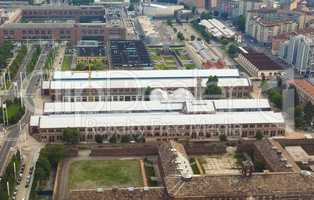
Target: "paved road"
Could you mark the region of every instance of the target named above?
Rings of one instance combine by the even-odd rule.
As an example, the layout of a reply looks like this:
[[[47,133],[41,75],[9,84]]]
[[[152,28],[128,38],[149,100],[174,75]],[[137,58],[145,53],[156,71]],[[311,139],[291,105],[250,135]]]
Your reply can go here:
[[[33,105],[32,100],[32,94],[36,91],[38,84],[40,80],[40,76],[32,76],[26,90],[27,98],[27,102],[32,102],[29,104],[25,104],[26,108],[26,112],[24,116],[19,123],[7,129],[7,138],[4,143],[3,146],[0,151],[0,172],[2,172],[5,165],[5,162],[9,152],[11,148],[15,146],[17,140],[20,134],[20,126],[23,125],[21,126],[27,125],[29,119],[34,108],[32,105]],[[40,71],[45,62],[45,61],[47,57],[47,50],[43,50],[43,54],[41,54],[37,63],[35,67],[34,72],[36,72]],[[26,70],[26,66],[27,65],[23,66],[22,67],[21,71]],[[22,68],[24,67],[25,69]]]

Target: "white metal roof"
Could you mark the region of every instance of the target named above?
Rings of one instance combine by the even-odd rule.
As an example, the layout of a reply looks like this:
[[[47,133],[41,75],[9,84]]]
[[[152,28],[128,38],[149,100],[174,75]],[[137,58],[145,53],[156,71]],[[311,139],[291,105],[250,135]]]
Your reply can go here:
[[[96,102],[48,102],[44,104],[44,108],[43,113],[46,114],[54,113],[58,114],[63,113],[96,113],[107,112],[105,113],[114,112],[143,112],[148,111],[152,112],[163,111],[181,111],[183,108],[183,101],[179,102],[165,101],[112,101],[114,102],[107,101],[103,102],[100,101]],[[202,101],[195,100],[191,101],[187,101],[187,104],[192,104],[195,106],[199,102],[205,103],[205,106],[198,104],[198,109],[206,110],[210,112],[213,105],[216,110],[222,110],[243,109],[252,110],[254,109],[271,108],[267,99],[220,99],[218,100],[200,100]]]
[[[246,87],[251,86],[251,84],[249,80],[250,79],[244,78],[224,78],[222,79],[218,79],[218,84],[216,84],[220,87]]]
[[[53,102],[44,104],[44,114],[55,113],[65,113],[78,112],[82,113],[87,112],[91,113],[92,112],[98,113],[103,112],[144,112],[153,111],[151,112],[164,111],[182,111],[182,103],[161,102],[159,101],[115,101],[111,102],[105,101],[99,101],[97,102]]]
[[[42,87],[44,89],[66,90],[67,89],[86,89],[90,88],[95,89],[101,89],[124,88],[148,88],[146,87],[155,88],[194,88],[197,86],[197,82],[196,78],[185,78],[177,79],[172,79],[125,79],[121,80],[117,79],[111,80],[67,80],[50,81],[50,84],[44,81]],[[246,78],[225,78],[221,79],[218,79],[218,87],[247,87],[251,85],[249,80]],[[206,87],[207,78],[203,78],[202,83],[202,87]]]
[[[162,79],[167,78],[191,78],[200,77],[207,78],[210,76],[216,76],[221,78],[224,77],[231,77],[235,78],[240,76],[238,69],[216,69],[200,70],[197,69],[193,70],[130,70],[132,71],[125,70],[121,70],[99,71],[91,71],[91,79],[151,79],[158,78]],[[53,75],[53,80],[77,80],[81,79],[88,80],[89,78],[89,73],[85,71],[55,71]]]
[[[39,124],[40,116],[31,116],[30,121],[30,126],[39,126]]]
[[[185,103],[187,113],[215,113],[215,108],[213,102],[214,101],[200,100],[193,100],[195,101],[190,101]]]
[[[217,110],[222,109],[258,109],[267,108],[271,108],[268,100],[266,99],[222,99],[218,100],[214,100],[215,107]]]
[[[269,123],[285,123],[281,113],[267,112],[221,112],[214,114],[190,114],[192,115],[176,113],[163,113],[149,114],[145,113],[137,114],[139,113],[117,114],[79,114],[57,115],[44,115],[40,116],[39,127],[42,128],[64,128],[71,127],[69,128],[92,127],[117,127],[140,126],[152,126],[189,125],[209,125],[222,124],[226,125],[231,124],[246,124]]]

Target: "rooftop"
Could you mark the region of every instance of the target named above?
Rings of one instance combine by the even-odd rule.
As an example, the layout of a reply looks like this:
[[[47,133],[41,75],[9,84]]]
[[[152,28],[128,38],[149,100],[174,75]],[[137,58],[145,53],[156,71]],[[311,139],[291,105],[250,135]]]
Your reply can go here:
[[[205,100],[197,101],[197,100],[186,102],[171,102],[163,101],[165,102],[157,101],[130,101],[96,102],[48,102],[44,104],[44,114],[81,113],[99,113],[132,112],[163,112],[167,111],[178,112],[182,111],[184,105],[188,105],[191,109],[200,111],[205,112],[203,111],[229,112],[236,111],[236,112],[245,110],[248,111],[255,111],[263,109],[270,109],[269,103],[267,99],[220,99],[218,100]]]
[[[265,54],[256,52],[255,50],[246,48],[247,54],[246,52],[242,52],[241,55],[243,56],[251,63],[260,70],[283,70],[283,67],[276,63],[267,56]]]
[[[241,175],[217,175],[199,176],[195,176],[189,181],[184,182],[174,177],[165,177],[165,183],[168,194],[172,197],[178,198],[191,197],[200,197],[227,196],[236,196],[245,199],[248,195],[257,196],[265,194],[282,195],[286,195],[288,196],[296,193],[301,194],[308,194],[309,192],[314,190],[314,176],[305,177],[298,173],[279,173],[265,174],[259,173],[261,174],[254,174],[248,178]]]
[[[251,142],[253,141],[242,141],[240,145],[252,145],[258,147],[257,151],[261,152],[260,158],[266,159],[270,162],[275,158],[280,158],[284,155],[289,157],[285,162],[288,162],[296,166],[297,170],[280,171],[283,169],[287,169],[287,167],[282,168],[278,171],[272,172],[267,171],[263,172],[253,173],[249,176],[244,176],[238,173],[194,175],[188,180],[181,179],[169,172],[173,167],[171,164],[171,156],[168,154],[164,154],[168,148],[160,148],[159,153],[161,156],[161,161],[162,165],[169,164],[162,168],[166,173],[164,179],[166,189],[168,194],[171,198],[182,199],[189,197],[190,199],[221,198],[226,198],[251,199],[248,197],[254,197],[263,198],[272,195],[284,199],[301,195],[304,195],[302,199],[305,199],[311,195],[314,189],[314,176],[312,176],[310,172],[305,172],[299,169],[294,162],[290,160],[289,156],[279,143],[274,141],[273,139],[266,139],[266,140]],[[282,154],[277,154],[278,150],[282,151]],[[269,152],[276,152],[270,156]],[[274,166],[279,163],[275,160]],[[293,169],[294,166],[290,167]]]
[[[167,79],[125,79],[121,80],[117,79],[109,80],[88,80],[90,81],[82,80],[68,80],[46,81],[42,82],[42,89],[52,89],[56,90],[67,89],[89,89],[87,88],[96,89],[102,89],[125,88],[145,88],[149,87],[154,89],[155,88],[195,88],[197,85],[197,78],[184,78],[180,79],[172,78]],[[246,78],[223,78],[218,80],[218,87],[250,87],[251,85],[250,81]],[[207,78],[203,78],[201,83],[202,87],[206,87]]]
[[[12,28],[17,29],[32,29],[36,28],[49,29],[58,29],[73,28],[75,24],[73,23],[8,23],[0,26],[0,28],[4,28],[8,29]]]
[[[220,124],[224,125],[239,124],[263,124],[267,123],[280,124],[284,124],[284,120],[282,114],[269,111],[265,112],[223,112],[212,114],[181,114],[176,112],[158,113],[150,113],[150,116],[145,113],[132,113],[90,114],[45,115],[37,116],[32,116],[32,118],[36,117],[39,128],[65,128],[69,127],[73,128],[88,127],[116,127],[139,126],[165,126],[188,125],[193,125],[197,124],[202,125],[213,125]],[[30,120],[34,123],[32,125],[36,124],[36,120],[32,119]]]
[[[193,78],[200,77],[207,78],[210,76],[216,76],[219,78],[227,77],[232,78],[236,78],[240,76],[238,69],[211,69],[205,70],[201,69],[199,70],[129,70],[121,70],[99,71],[92,71],[90,75],[87,71],[55,71],[53,74],[53,80],[78,80],[80,79],[85,80],[89,80],[89,74],[91,79],[158,79],[163,78],[161,79],[184,78]]]
[[[313,98],[314,98],[314,85],[309,82],[310,81],[304,80],[293,80],[289,82],[290,84],[294,85],[298,88],[302,89],[306,94]]]
[[[142,41],[140,40],[113,40],[111,41],[110,42],[110,61],[112,65],[119,68],[119,66],[125,67],[132,66],[143,66],[143,67],[152,65],[152,63],[148,53]]]

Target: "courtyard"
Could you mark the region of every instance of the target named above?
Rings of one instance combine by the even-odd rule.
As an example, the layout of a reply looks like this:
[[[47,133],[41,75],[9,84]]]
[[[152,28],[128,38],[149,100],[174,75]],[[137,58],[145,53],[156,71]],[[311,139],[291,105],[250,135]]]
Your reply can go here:
[[[178,69],[192,69],[196,68],[196,66],[190,58],[187,52],[184,48],[185,47],[176,47],[174,48],[165,49],[161,48],[148,48],[148,50],[150,57],[154,64],[155,69],[163,70]]]
[[[69,189],[75,189],[105,187],[138,187],[143,186],[143,180],[141,172],[140,160],[134,159],[126,159],[120,160],[117,159],[113,160],[80,160],[74,161],[70,164],[69,173],[69,178],[68,185]]]
[[[232,148],[228,148],[226,153],[214,155],[205,155],[199,156],[194,158],[199,165],[198,165],[201,169],[199,170],[205,174],[213,175],[220,174],[240,174],[241,172],[241,167],[237,153]]]

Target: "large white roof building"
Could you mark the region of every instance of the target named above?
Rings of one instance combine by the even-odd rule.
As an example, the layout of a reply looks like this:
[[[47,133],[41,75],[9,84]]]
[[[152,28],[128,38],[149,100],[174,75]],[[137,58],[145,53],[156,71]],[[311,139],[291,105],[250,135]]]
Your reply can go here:
[[[121,79],[119,80],[126,79],[166,79],[195,78],[199,77],[206,78],[210,76],[216,76],[219,78],[235,78],[240,77],[239,70],[237,69],[210,69],[202,70],[204,69],[198,70],[199,69],[195,70],[121,70],[99,71],[93,71],[89,73],[85,71],[55,71],[53,74],[53,80],[86,80],[90,79],[92,80]]]
[[[82,114],[91,113],[121,113],[160,112],[185,112],[189,113],[218,112],[240,112],[247,111],[245,112],[254,111],[270,111],[271,109],[270,105],[267,99],[220,99],[218,100],[209,100],[177,101],[131,101],[93,102],[48,102],[44,104],[43,113],[44,115],[55,114],[73,114],[78,113]]]
[[[160,113],[150,113],[148,116],[147,113],[138,113],[94,114],[84,114],[48,115],[35,116],[35,118],[30,121],[32,122],[31,126],[37,126],[43,129],[69,128],[96,127],[123,127],[146,126],[168,126],[191,125],[215,125],[252,124],[281,124],[285,122],[281,113],[275,113],[271,111],[267,111],[265,112],[222,112],[214,114],[181,114],[176,112]]]
[[[69,90],[73,89],[77,90],[84,89],[90,89],[88,88],[96,89],[131,88],[129,89],[146,88],[148,87],[153,88],[193,88],[197,87],[198,82],[196,78],[179,78],[181,79],[173,78],[160,78],[156,79],[152,78],[152,79],[146,78],[148,79],[124,79],[90,80],[66,80],[48,81],[44,81],[42,85],[42,89],[63,90]],[[219,78],[217,86],[222,87],[250,87],[251,85],[249,79],[245,78]],[[202,78],[201,85],[202,87],[206,87],[206,83],[209,77],[205,78]]]

